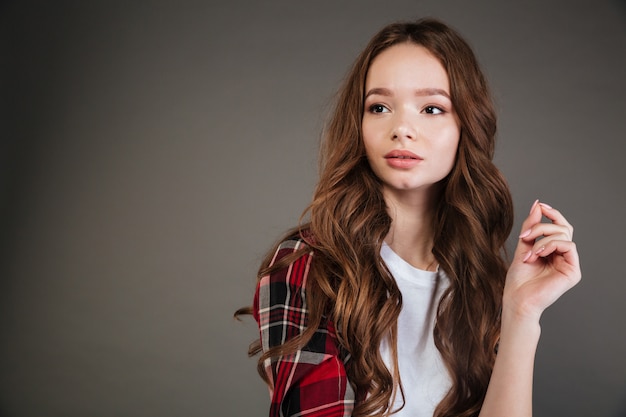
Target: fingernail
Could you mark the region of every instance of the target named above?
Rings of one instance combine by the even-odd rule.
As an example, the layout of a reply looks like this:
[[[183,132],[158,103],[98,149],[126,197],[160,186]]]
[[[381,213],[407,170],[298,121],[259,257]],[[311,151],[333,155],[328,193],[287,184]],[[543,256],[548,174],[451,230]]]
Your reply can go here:
[[[528,251],[525,256],[523,260],[523,262],[525,262],[530,258],[532,254],[532,250],[530,251]]]
[[[545,246],[543,246],[539,248],[535,253],[537,255],[538,255],[544,251],[545,250]]]
[[[520,239],[524,238],[530,235],[531,231],[531,229],[528,229],[519,236]]]
[[[535,201],[531,207],[530,212],[531,214],[532,212],[539,201],[538,199],[536,200]]]
[[[543,207],[548,209],[552,209],[553,208],[549,205],[545,203],[538,203]]]

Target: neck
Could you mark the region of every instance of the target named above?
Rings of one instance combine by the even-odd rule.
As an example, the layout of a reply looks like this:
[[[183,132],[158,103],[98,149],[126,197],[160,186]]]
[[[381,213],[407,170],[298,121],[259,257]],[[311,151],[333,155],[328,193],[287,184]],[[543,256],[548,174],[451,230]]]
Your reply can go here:
[[[426,196],[407,196],[397,192],[385,190],[384,194],[390,216],[392,220],[390,229],[385,241],[394,252],[407,262],[418,269],[435,271],[438,265],[432,253],[433,243],[433,235],[434,199]]]

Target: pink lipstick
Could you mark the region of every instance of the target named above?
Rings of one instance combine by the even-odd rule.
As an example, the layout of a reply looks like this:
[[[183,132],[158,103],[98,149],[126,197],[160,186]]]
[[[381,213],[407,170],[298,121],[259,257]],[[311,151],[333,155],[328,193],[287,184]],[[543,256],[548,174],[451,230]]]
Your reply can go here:
[[[409,151],[405,150],[395,150],[388,153],[384,156],[389,166],[394,168],[405,169],[411,168],[420,163],[424,159],[419,156]]]

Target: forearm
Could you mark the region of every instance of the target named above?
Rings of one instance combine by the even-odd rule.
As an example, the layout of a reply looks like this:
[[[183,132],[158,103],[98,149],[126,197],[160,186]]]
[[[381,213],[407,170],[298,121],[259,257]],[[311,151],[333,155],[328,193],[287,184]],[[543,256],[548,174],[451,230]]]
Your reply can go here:
[[[538,320],[517,316],[512,313],[503,312],[501,335],[497,356],[483,406],[479,417],[532,417],[532,393],[534,360],[540,334],[540,328]]]
[[[491,378],[479,417],[532,417],[532,394],[534,361],[540,334],[539,318],[545,309],[581,279],[580,265],[576,245],[572,242],[573,228],[559,211],[546,204],[536,201],[531,208],[530,213],[522,225],[520,237],[513,261],[507,274],[503,297],[503,307],[500,344]],[[548,223],[541,222],[543,216],[549,219]]]

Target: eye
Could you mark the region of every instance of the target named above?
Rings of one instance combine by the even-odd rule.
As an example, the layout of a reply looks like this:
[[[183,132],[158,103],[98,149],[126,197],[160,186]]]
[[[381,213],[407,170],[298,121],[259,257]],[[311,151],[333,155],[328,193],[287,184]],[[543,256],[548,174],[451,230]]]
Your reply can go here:
[[[369,107],[369,111],[372,113],[384,113],[389,112],[389,109],[383,105],[381,104],[374,104]]]
[[[432,106],[432,105],[424,108],[423,112],[427,114],[433,114],[435,115],[444,113],[444,110],[436,106]]]

